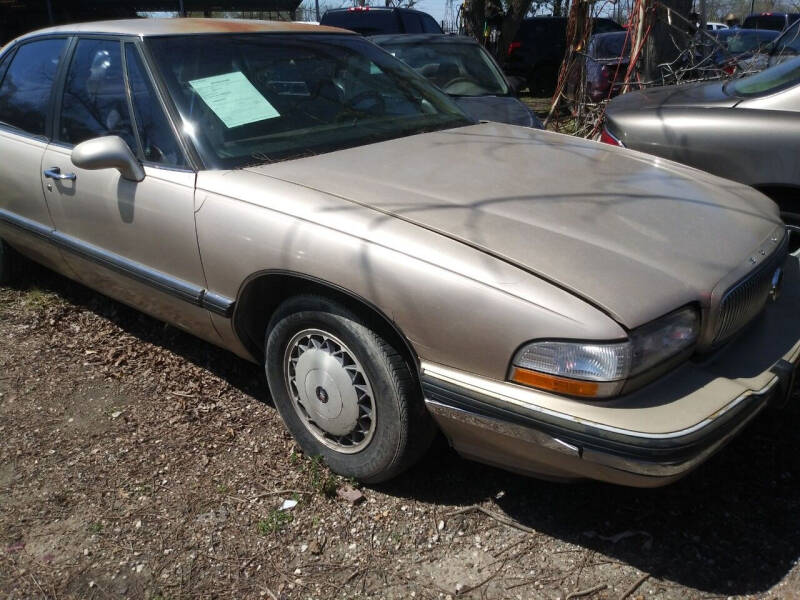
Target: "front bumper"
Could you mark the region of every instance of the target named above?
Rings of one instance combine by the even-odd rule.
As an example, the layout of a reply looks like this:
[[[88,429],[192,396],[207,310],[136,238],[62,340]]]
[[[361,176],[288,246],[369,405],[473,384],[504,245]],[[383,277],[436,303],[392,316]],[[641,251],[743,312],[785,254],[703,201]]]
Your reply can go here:
[[[653,487],[668,484],[687,474],[733,438],[766,407],[780,405],[788,398],[800,352],[800,271],[796,255],[786,261],[784,290],[778,301],[770,303],[757,319],[722,349],[701,362],[689,361],[668,375],[631,394],[610,402],[590,403],[568,399],[428,363],[422,364],[422,383],[428,409],[456,450],[463,456],[507,469],[543,478],[565,480],[586,478],[639,487]]]

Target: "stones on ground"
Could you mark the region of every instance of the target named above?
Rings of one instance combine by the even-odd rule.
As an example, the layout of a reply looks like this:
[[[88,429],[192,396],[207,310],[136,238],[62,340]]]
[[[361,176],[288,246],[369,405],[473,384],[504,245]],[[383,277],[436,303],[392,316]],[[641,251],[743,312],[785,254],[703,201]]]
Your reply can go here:
[[[363,493],[349,485],[345,485],[337,490],[337,496],[353,505],[359,504],[360,502],[364,501],[365,497]]]

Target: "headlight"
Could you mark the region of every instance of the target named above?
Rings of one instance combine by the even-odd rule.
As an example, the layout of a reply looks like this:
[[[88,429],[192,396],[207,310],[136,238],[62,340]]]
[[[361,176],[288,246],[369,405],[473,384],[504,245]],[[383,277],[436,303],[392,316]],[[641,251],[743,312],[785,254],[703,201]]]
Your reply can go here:
[[[628,341],[601,343],[595,342],[539,341],[523,346],[513,358],[510,379],[517,383],[550,391],[574,396],[603,398],[617,395],[628,380],[649,370],[686,350],[694,344],[698,333],[698,313],[692,308],[685,308],[631,331]]]

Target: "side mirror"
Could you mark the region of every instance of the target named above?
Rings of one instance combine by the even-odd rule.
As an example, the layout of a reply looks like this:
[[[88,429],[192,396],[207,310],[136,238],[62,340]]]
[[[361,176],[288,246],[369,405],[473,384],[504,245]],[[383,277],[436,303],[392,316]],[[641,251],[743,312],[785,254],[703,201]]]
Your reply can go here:
[[[143,167],[124,140],[117,136],[105,136],[88,140],[77,145],[72,151],[71,160],[75,166],[89,170],[96,170],[110,168],[116,168],[121,174],[123,178],[133,181],[142,181],[145,176]]]

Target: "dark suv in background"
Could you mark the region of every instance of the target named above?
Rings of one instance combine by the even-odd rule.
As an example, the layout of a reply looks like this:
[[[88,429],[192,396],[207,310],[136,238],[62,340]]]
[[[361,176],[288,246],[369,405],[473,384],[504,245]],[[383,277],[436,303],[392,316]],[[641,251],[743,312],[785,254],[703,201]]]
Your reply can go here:
[[[768,12],[759,14],[752,14],[746,17],[742,25],[742,29],[766,29],[770,30],[781,31],[796,21],[800,18],[800,13],[783,13]]]
[[[531,92],[535,96],[551,95],[554,91],[560,65],[566,52],[566,31],[567,17],[535,17],[524,19],[514,39],[508,48],[504,69],[507,74],[525,79]],[[593,33],[604,33],[624,30],[619,24],[609,18],[594,18]]]
[[[322,17],[320,25],[339,27],[353,31],[365,36],[387,34],[408,33],[443,33],[442,29],[432,16],[420,11],[403,8],[391,8],[364,6],[328,10]]]

